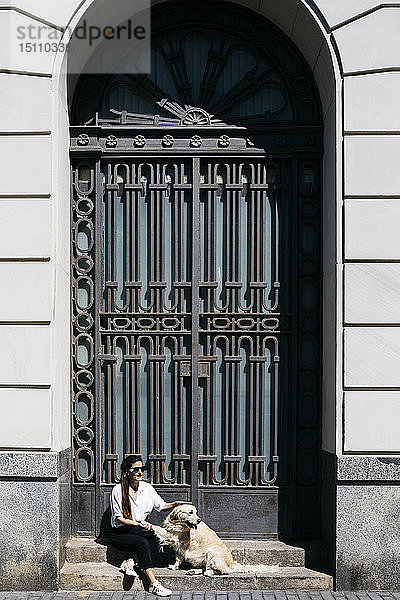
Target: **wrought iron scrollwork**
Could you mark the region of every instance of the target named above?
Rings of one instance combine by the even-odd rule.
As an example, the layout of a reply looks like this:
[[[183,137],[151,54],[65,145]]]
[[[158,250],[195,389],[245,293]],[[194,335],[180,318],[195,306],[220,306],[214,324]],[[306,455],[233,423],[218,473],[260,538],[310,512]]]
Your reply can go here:
[[[93,482],[95,473],[95,391],[94,363],[96,359],[94,351],[94,322],[97,317],[94,307],[94,264],[95,258],[94,235],[94,216],[96,199],[95,188],[95,172],[92,163],[83,162],[72,169],[72,236],[73,282],[72,305],[73,323],[73,397],[74,441],[75,450],[74,469],[75,482],[85,484]],[[86,135],[88,144],[90,139]]]
[[[268,124],[281,124],[287,132],[277,132],[277,144],[289,144],[293,132],[286,136],[291,124],[306,126],[320,125],[321,111],[316,101],[317,91],[308,66],[281,32],[270,23],[265,22],[260,26],[260,16],[249,12],[244,20],[246,26],[242,27],[241,8],[231,5],[227,11],[222,4],[204,3],[204,10],[200,18],[197,5],[187,2],[187,13],[184,26],[177,27],[177,23],[182,23],[182,7],[178,5],[158,6],[152,17],[152,44],[157,71],[147,76],[117,75],[113,77],[95,78],[100,93],[92,94],[92,86],[81,85],[78,96],[81,100],[75,111],[78,123],[85,122],[97,112],[101,118],[107,118],[109,108],[128,100],[132,104],[123,111],[115,111],[115,123],[144,125],[155,124],[163,126],[174,122],[187,127],[213,126],[233,122],[249,127],[264,128]],[[141,113],[146,113],[156,100],[162,108],[170,111],[169,117],[137,113],[137,105],[145,106]],[[304,142],[311,147],[316,141],[308,131]],[[196,58],[200,53],[205,58],[200,64]],[[134,93],[127,95],[127,89],[132,89]]]
[[[74,169],[73,236],[74,268],[74,325],[76,480],[85,484],[94,478],[94,360],[100,361],[100,378],[97,399],[103,416],[102,477],[105,484],[116,482],[118,460],[128,452],[148,456],[148,480],[156,484],[190,484],[192,459],[190,421],[194,394],[200,393],[200,424],[199,485],[260,486],[275,484],[277,467],[276,422],[279,376],[279,279],[278,266],[279,210],[277,196],[268,183],[268,165],[261,160],[202,159],[200,171],[194,169],[191,158],[149,161],[136,157],[122,159],[107,158],[101,162],[100,180],[95,184],[93,167],[88,182],[80,181],[80,165]],[[199,331],[193,330],[193,280],[192,253],[201,256],[199,276]],[[199,339],[198,391],[192,388],[192,336]],[[94,264],[98,255],[102,265],[100,295],[95,303]],[[94,248],[95,209],[101,217],[103,234],[101,246]],[[192,236],[193,211],[199,211],[200,225],[198,242]],[[94,331],[97,322],[100,354],[95,358]],[[82,406],[87,406],[88,418],[81,420]]]

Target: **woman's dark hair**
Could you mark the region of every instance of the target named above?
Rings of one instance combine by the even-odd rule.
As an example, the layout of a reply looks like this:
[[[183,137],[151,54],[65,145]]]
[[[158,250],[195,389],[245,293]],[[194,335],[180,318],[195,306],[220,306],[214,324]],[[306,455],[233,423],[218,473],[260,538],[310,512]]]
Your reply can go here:
[[[129,495],[129,473],[130,469],[134,463],[138,462],[142,462],[142,457],[139,455],[127,455],[123,460],[121,464],[121,481],[122,499],[122,510],[124,518],[131,519],[132,517],[131,507]]]

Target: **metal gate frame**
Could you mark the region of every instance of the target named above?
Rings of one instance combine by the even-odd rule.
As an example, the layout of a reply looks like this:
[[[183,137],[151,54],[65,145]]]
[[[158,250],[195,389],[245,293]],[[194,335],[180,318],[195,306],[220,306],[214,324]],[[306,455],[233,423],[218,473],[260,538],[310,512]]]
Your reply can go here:
[[[193,157],[196,187],[193,192],[198,198],[200,193],[200,157],[224,156],[239,157],[262,157],[265,152],[256,148],[245,136],[245,129],[212,122],[212,116],[199,109],[188,107],[179,117],[178,123],[164,122],[161,116],[130,115],[123,111],[115,121],[96,119],[93,125],[72,128],[71,156],[88,159],[94,166],[91,181],[97,185],[79,191],[80,183],[76,174],[73,184],[86,201],[91,194],[101,198],[101,157],[153,156],[157,153],[171,154],[171,148],[164,147],[167,135],[169,142],[173,132],[182,147],[175,147],[173,154],[177,156]],[[92,418],[96,415],[95,427],[90,428],[80,421],[77,402],[75,408],[74,436],[77,456],[87,453],[95,464],[84,481],[77,481],[74,488],[79,517],[74,528],[79,533],[93,533],[94,525],[91,517],[94,503],[99,520],[105,511],[111,487],[103,486],[101,475],[102,469],[101,434],[103,423],[101,404],[94,399],[100,397],[100,362],[115,358],[100,354],[98,320],[94,313],[94,344],[92,360],[97,388],[91,398]],[[277,446],[278,393],[276,388],[275,399],[275,423],[273,456],[274,474],[271,480],[263,483],[268,487],[269,501],[266,495],[266,489],[231,487],[234,505],[242,501],[248,503],[252,496],[253,511],[261,511],[263,528],[259,522],[248,530],[239,532],[241,537],[269,536],[277,538],[277,492],[276,481],[278,457]],[[204,488],[198,497],[198,467],[199,455],[198,438],[194,435],[191,457],[192,466],[191,488],[195,495],[191,498],[207,516],[207,520],[215,529],[221,530],[220,515],[227,512],[227,487]],[[193,343],[191,377],[193,389],[198,388],[199,374],[198,343]],[[99,247],[102,233],[101,215],[96,211],[93,246]],[[73,214],[74,234],[72,248],[74,254],[80,222],[84,217]],[[194,409],[192,413],[192,428],[196,431],[198,424],[198,395],[194,393]],[[73,298],[74,302],[73,311],[76,325],[80,315],[75,313],[78,303],[77,283],[85,276],[79,275],[75,283]],[[193,302],[193,329],[199,333],[199,317],[198,302]],[[192,213],[193,233],[196,238],[199,234],[199,215]],[[192,281],[192,297],[199,299],[199,276]],[[192,273],[199,273],[198,252],[193,252]],[[74,336],[75,349],[78,341],[87,334],[78,329]],[[99,300],[101,293],[101,283],[97,277],[95,297]],[[97,251],[95,271],[101,273],[101,258]],[[160,490],[167,499],[171,493],[171,488],[160,486]],[[73,200],[73,213],[81,201]],[[188,499],[187,489],[182,487],[182,495]],[[278,368],[279,356],[275,351],[276,370]],[[174,487],[173,498],[177,496],[179,489]],[[75,465],[75,475],[79,472],[77,459]],[[276,281],[276,294],[279,294],[279,282]],[[223,531],[225,537],[229,537],[230,531]],[[75,256],[75,268],[78,260],[83,257]],[[94,452],[92,443],[94,438],[96,448]],[[231,533],[238,538],[238,532]],[[147,117],[151,122],[143,122]],[[193,118],[198,121],[193,126]],[[96,479],[95,485],[89,481]],[[270,184],[270,188],[279,186]],[[254,457],[255,462],[261,457]]]

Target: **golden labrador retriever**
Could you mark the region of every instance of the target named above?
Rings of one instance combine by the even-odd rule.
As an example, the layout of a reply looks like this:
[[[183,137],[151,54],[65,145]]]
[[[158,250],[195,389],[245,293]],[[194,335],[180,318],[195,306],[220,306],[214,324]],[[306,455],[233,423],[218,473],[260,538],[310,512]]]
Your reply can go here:
[[[168,567],[172,569],[178,569],[183,561],[200,568],[188,571],[192,574],[202,573],[207,576],[233,573],[235,566],[231,552],[214,531],[209,528],[198,516],[195,506],[184,504],[173,509],[164,522],[164,528],[154,525],[153,530],[162,543],[173,548],[176,554],[176,563]]]

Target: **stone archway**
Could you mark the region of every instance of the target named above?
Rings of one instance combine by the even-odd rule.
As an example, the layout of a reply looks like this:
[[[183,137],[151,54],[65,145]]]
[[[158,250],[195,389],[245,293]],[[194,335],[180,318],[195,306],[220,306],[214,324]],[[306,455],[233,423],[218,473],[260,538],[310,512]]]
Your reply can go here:
[[[149,112],[155,101],[166,95],[181,103],[194,104],[238,125],[245,126],[258,145],[264,148],[275,172],[271,184],[282,190],[282,229],[288,237],[281,240],[281,248],[287,246],[289,240],[300,239],[291,252],[280,251],[279,261],[284,272],[284,289],[288,291],[284,300],[282,324],[283,370],[290,374],[281,387],[279,438],[281,459],[279,484],[281,497],[279,534],[286,538],[303,537],[316,538],[320,537],[320,517],[312,518],[319,512],[321,455],[321,374],[321,321],[316,309],[320,304],[320,281],[321,259],[319,247],[321,175],[318,169],[322,146],[321,112],[312,76],[304,60],[291,43],[272,25],[248,11],[232,6],[229,12],[217,11],[218,18],[207,12],[207,4],[202,3],[202,8],[186,5],[175,13],[170,6],[157,8],[154,29],[154,63],[158,78],[142,76],[85,77],[76,88],[73,105],[72,119],[75,124],[82,124],[95,115],[107,122],[110,108],[135,114]],[[202,60],[202,69],[195,69],[202,44],[209,44]],[[87,474],[97,475],[89,465],[79,487],[87,481]],[[83,457],[85,444],[80,441],[76,449]],[[108,455],[119,458],[115,447],[109,447]],[[91,457],[93,436],[89,435],[87,447]],[[84,397],[78,384],[74,394]],[[189,55],[192,63],[187,70],[185,61]],[[78,328],[74,335],[81,337],[82,331]],[[99,472],[99,486],[103,480]],[[81,498],[76,504],[82,506]]]

